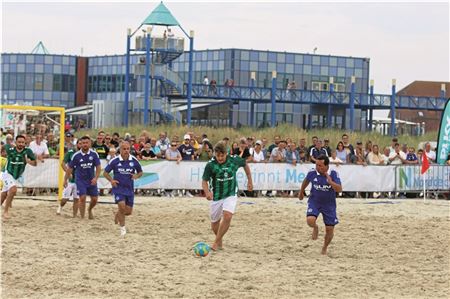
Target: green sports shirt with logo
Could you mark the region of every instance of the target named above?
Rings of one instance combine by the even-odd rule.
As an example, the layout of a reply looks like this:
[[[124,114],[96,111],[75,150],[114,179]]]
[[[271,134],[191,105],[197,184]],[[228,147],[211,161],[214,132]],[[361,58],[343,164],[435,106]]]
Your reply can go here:
[[[63,160],[65,164],[67,164],[71,161],[72,157],[75,153],[75,150],[71,149],[64,155],[64,159]],[[69,180],[70,183],[75,183],[75,170],[74,168],[71,178]]]
[[[31,159],[29,160],[35,161],[36,159],[34,154],[30,148],[26,147],[21,151],[17,151],[16,147],[11,147],[7,149],[7,160],[6,171],[15,179],[17,179],[24,173],[27,162],[26,158]]]
[[[226,160],[223,164],[219,164],[214,157],[206,164],[204,172],[202,179],[205,181],[209,181],[210,187],[213,193],[213,200],[216,201],[232,196],[236,196],[238,189],[238,185],[236,177],[236,173],[240,167],[244,167],[246,164],[245,160],[240,157],[236,156],[227,156]]]

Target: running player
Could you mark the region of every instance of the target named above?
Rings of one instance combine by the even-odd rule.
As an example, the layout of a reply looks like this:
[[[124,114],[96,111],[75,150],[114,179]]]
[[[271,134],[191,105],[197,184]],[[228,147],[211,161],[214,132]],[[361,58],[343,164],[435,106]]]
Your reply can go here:
[[[112,184],[112,191],[115,201],[118,206],[118,210],[115,215],[115,223],[120,225],[120,235],[124,237],[127,232],[125,226],[125,216],[131,215],[134,203],[134,180],[135,180],[142,176],[143,172],[139,161],[130,154],[130,143],[125,141],[120,144],[120,155],[112,159],[105,168],[103,174],[106,179]],[[113,177],[111,177],[109,173],[113,170]]]
[[[100,175],[101,171],[100,159],[97,153],[90,149],[91,145],[91,139],[87,136],[80,137],[81,143],[81,150],[75,153],[69,163],[64,179],[64,187],[68,187],[68,179],[75,170],[75,182],[79,199],[79,205],[80,215],[82,219],[85,217],[86,205],[86,198],[88,194],[91,199],[88,211],[89,215],[89,219],[93,219],[93,215],[92,210],[97,203],[99,191],[98,193],[97,181]]]
[[[7,147],[7,162],[5,171],[3,173],[2,178],[3,184],[1,197],[1,201],[2,205],[6,199],[3,215],[3,219],[10,219],[9,209],[16,193],[18,184],[17,180],[21,177],[25,170],[27,164],[34,166],[36,166],[36,158],[31,149],[25,146],[25,137],[22,135],[18,135],[16,138],[16,147]]]
[[[78,202],[79,198],[77,192],[75,181],[75,176],[72,172],[72,175],[70,176],[68,184],[66,188],[64,188],[63,194],[58,206],[56,214],[60,216],[62,209],[69,199],[72,198],[73,200],[73,218],[77,217],[79,203]],[[61,165],[64,171],[67,172],[67,166],[71,160],[74,154],[81,149],[81,141],[79,138],[76,145],[77,149],[69,149],[65,155],[63,161]]]
[[[325,226],[326,232],[321,254],[326,255],[328,246],[333,238],[334,232],[334,226],[339,223],[336,213],[336,192],[342,192],[341,182],[337,172],[333,170],[329,171],[329,158],[324,155],[319,155],[316,159],[316,165],[315,170],[311,170],[307,175],[302,184],[299,195],[299,199],[303,201],[304,195],[304,191],[311,181],[312,184],[310,196],[308,201],[307,216],[307,224],[313,228],[312,239],[315,240],[318,238],[318,226],[316,223],[317,218],[321,212]]]
[[[226,146],[223,142],[219,142],[214,149],[215,155],[206,165],[202,179],[202,188],[205,193],[206,199],[210,201],[210,209],[211,227],[216,236],[215,240],[211,247],[213,251],[222,248],[222,238],[226,233],[230,226],[231,220],[236,208],[238,187],[236,175],[239,168],[243,166],[248,180],[248,191],[253,191],[253,185],[250,169],[245,160],[238,156],[228,156]]]

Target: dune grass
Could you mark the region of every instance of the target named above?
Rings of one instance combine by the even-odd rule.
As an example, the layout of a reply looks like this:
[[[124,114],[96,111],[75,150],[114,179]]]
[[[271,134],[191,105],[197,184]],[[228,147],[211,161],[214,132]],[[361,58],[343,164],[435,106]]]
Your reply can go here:
[[[388,136],[384,136],[376,132],[353,132],[344,130],[328,129],[315,129],[307,131],[290,124],[283,124],[273,128],[267,128],[259,129],[248,127],[242,127],[238,129],[223,127],[217,128],[202,126],[194,126],[190,127],[173,124],[167,125],[151,126],[147,127],[143,126],[137,126],[109,128],[104,128],[103,131],[110,134],[117,132],[123,137],[127,132],[138,137],[144,129],[153,137],[158,138],[159,132],[167,132],[170,139],[177,135],[180,141],[186,132],[192,132],[196,135],[206,134],[208,138],[213,144],[221,140],[225,137],[229,137],[231,142],[237,141],[242,137],[256,137],[256,139],[267,138],[270,144],[273,140],[274,136],[278,135],[283,139],[291,138],[297,145],[300,138],[306,138],[307,144],[310,144],[312,136],[317,136],[320,138],[328,138],[330,141],[330,145],[335,146],[341,139],[342,134],[347,133],[352,144],[356,143],[359,139],[364,143],[369,140],[374,144],[378,144],[380,147],[390,145],[392,137]],[[423,141],[437,141],[437,131],[433,132],[429,132],[422,136],[415,136],[403,135],[397,136],[399,143],[404,144],[404,143],[417,148],[418,144]],[[91,129],[77,132],[76,137],[86,134],[94,138],[100,129]]]

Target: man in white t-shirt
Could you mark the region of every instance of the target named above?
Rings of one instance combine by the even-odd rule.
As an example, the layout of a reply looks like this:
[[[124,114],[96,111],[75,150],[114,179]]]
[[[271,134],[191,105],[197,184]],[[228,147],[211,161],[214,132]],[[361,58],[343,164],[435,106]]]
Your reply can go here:
[[[389,156],[389,160],[391,165],[399,165],[404,164],[404,163],[406,160],[406,154],[401,151],[400,149],[400,145],[399,143],[395,143],[394,148],[394,152],[391,152]]]
[[[262,149],[262,142],[261,140],[257,140],[255,144],[255,147],[250,149],[250,154],[252,158],[252,162],[259,163],[259,162],[263,162],[265,161],[265,157],[264,153]]]
[[[49,153],[48,148],[46,143],[42,141],[42,135],[38,134],[37,136],[36,134],[36,139],[30,143],[29,147],[35,155],[37,160],[41,161],[42,162],[45,160],[43,159],[49,158]]]
[[[432,150],[431,149],[431,144],[427,142],[425,145],[425,154],[427,155],[429,162],[434,163],[436,162],[436,152]]]

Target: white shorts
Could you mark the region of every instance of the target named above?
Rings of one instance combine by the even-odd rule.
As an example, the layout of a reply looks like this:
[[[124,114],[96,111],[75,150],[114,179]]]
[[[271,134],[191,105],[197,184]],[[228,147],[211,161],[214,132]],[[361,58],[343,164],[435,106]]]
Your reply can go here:
[[[2,178],[3,186],[1,192],[5,192],[9,191],[12,187],[17,186],[19,185],[18,181],[11,176],[13,175],[9,174],[6,170],[2,173]]]
[[[64,187],[62,198],[66,199],[70,199],[79,198],[79,197],[77,194],[77,188],[75,183],[68,183],[67,187],[65,189]]]
[[[221,219],[223,215],[223,211],[227,211],[233,214],[235,213],[238,197],[237,199],[237,195],[233,196],[231,196],[221,200],[215,201],[211,201],[210,204],[210,218],[212,223],[217,222]]]

